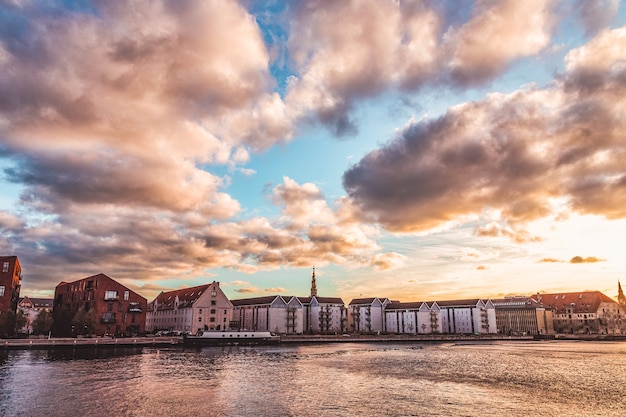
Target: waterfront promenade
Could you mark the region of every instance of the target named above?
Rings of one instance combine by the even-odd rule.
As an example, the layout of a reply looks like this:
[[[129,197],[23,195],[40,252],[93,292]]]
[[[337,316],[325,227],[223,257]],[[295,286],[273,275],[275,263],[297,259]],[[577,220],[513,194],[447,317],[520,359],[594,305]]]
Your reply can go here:
[[[183,346],[183,337],[175,336],[163,337],[99,338],[51,338],[15,339],[0,339],[0,350],[20,349],[104,348],[127,347],[164,347]],[[533,336],[517,336],[513,337],[494,335],[464,335],[442,334],[414,335],[387,335],[338,334],[340,335],[280,335],[280,344],[348,343],[365,343],[414,342],[443,342],[468,341],[517,340],[533,340]]]
[[[0,350],[21,349],[33,349],[96,348],[135,347],[149,347],[153,346],[157,347],[176,346],[182,343],[182,338],[174,336],[172,337],[141,337],[119,338],[53,338],[12,339],[0,339]]]

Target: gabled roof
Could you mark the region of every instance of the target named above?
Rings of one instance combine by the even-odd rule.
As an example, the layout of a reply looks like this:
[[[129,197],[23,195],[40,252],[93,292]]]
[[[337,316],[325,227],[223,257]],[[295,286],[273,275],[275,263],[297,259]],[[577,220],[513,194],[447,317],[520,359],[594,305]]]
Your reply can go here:
[[[556,310],[556,312],[564,312],[567,308],[572,308],[574,313],[597,313],[601,303],[608,303],[617,304],[617,302],[599,291],[588,291],[586,292],[558,293],[546,294],[536,294],[531,297],[539,301],[543,304]]]
[[[153,305],[156,300],[158,310],[166,310],[175,308],[175,302],[178,296],[178,304],[177,308],[185,308],[192,307],[193,305],[198,299],[212,284],[203,285],[165,292],[161,292],[151,304]]]
[[[338,297],[319,297],[315,296],[316,300],[321,304],[339,304],[344,305],[344,303],[342,299]]]
[[[419,310],[420,308],[423,304],[422,302],[400,302],[394,301],[386,306],[385,310]]]
[[[19,299],[18,305],[23,303],[27,303],[30,302],[33,306],[34,307],[52,308],[53,303],[53,299],[51,298],[36,298],[25,296],[25,297]]]
[[[478,306],[479,302],[483,302],[479,299],[469,299],[465,300],[456,300],[436,301],[436,303],[441,307],[473,307]]]
[[[267,296],[247,298],[245,299],[231,300],[233,306],[243,306],[264,305],[268,305],[272,303],[280,295],[273,295],[271,296]]]

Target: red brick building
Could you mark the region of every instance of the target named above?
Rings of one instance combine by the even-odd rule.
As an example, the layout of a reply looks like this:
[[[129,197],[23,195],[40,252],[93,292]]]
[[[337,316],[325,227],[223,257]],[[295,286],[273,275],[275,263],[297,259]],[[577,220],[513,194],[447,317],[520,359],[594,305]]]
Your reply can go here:
[[[0,314],[8,312],[16,312],[21,285],[22,272],[20,264],[17,256],[0,256]]]
[[[61,282],[55,289],[53,308],[53,335],[58,336],[73,336],[79,334],[88,334],[126,336],[145,333],[147,299],[112,279],[106,275],[101,273],[71,283]]]

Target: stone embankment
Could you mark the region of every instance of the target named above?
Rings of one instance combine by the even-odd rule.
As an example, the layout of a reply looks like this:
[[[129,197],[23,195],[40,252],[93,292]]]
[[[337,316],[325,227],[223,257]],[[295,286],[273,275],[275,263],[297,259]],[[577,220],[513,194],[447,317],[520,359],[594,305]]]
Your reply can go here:
[[[145,337],[123,338],[50,338],[40,339],[34,338],[30,339],[0,339],[0,350],[5,349],[33,349],[96,348],[135,347],[149,347],[153,346],[157,347],[172,346],[176,346],[182,343],[182,338],[174,336],[172,337]]]

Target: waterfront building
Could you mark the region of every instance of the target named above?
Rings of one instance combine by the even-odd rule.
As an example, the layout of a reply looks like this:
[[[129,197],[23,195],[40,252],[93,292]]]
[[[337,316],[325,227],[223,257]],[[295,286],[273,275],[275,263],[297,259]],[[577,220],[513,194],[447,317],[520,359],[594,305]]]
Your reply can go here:
[[[303,331],[312,334],[323,334],[342,333],[346,330],[347,322],[345,305],[341,298],[333,297],[322,297],[318,296],[316,281],[315,267],[313,269],[311,283],[310,297],[297,297],[303,307]]]
[[[0,256],[0,314],[11,312],[16,313],[21,286],[22,272],[21,266],[17,256]]]
[[[550,335],[554,334],[554,325],[553,321],[552,310],[531,297],[525,296],[514,296],[491,300],[495,307],[497,328],[499,334],[516,336],[521,335]]]
[[[352,332],[370,333],[375,332],[384,332],[386,327],[385,324],[385,307],[392,302],[387,298],[371,297],[373,298],[365,298],[353,299],[348,306],[348,330]]]
[[[18,304],[18,308],[24,315],[27,318],[27,322],[23,328],[18,330],[23,333],[30,334],[34,331],[32,325],[40,312],[52,312],[53,304],[53,298],[33,298],[26,296],[19,300]]]
[[[402,334],[425,334],[442,333],[442,329],[441,310],[436,302],[429,303],[423,302],[400,302],[394,301],[387,305],[385,309],[385,318],[386,332]]]
[[[303,328],[307,333],[314,334],[327,334],[342,333],[346,331],[347,327],[347,312],[343,300],[337,297],[325,297],[314,296],[310,297],[297,297],[303,307],[303,320],[304,318]]]
[[[553,309],[554,329],[556,333],[585,334],[602,334],[607,335],[626,334],[626,317],[624,311],[617,302],[599,291],[587,291],[583,292],[559,293],[544,294],[540,293],[534,294],[533,298],[548,307]]]
[[[99,274],[68,283],[63,281],[56,286],[53,304],[53,318],[54,322],[53,335],[58,336],[73,336],[78,334],[115,335],[119,336],[141,334],[145,332],[147,300],[138,294],[104,274]]]
[[[232,300],[233,308],[233,326],[241,330],[262,331],[268,331],[280,334],[302,334],[304,330],[304,311],[302,302],[296,296],[286,296],[275,295],[271,296],[259,297],[235,300]]]
[[[496,320],[495,307],[490,300],[484,301],[479,299],[439,301],[435,302],[441,310],[440,314],[442,330],[442,333],[461,334],[497,334],[497,329]]]
[[[495,311],[494,306],[489,300],[471,299],[473,300],[462,300],[427,302],[392,302],[385,307],[385,317],[386,331],[391,333],[406,334],[426,334],[439,333],[462,334],[491,334],[497,332]]]
[[[233,313],[233,305],[221,289],[218,281],[213,281],[212,283],[203,285],[160,293],[148,306],[146,317],[146,330],[150,332],[162,330],[196,333],[200,330],[225,330],[229,328]]]

